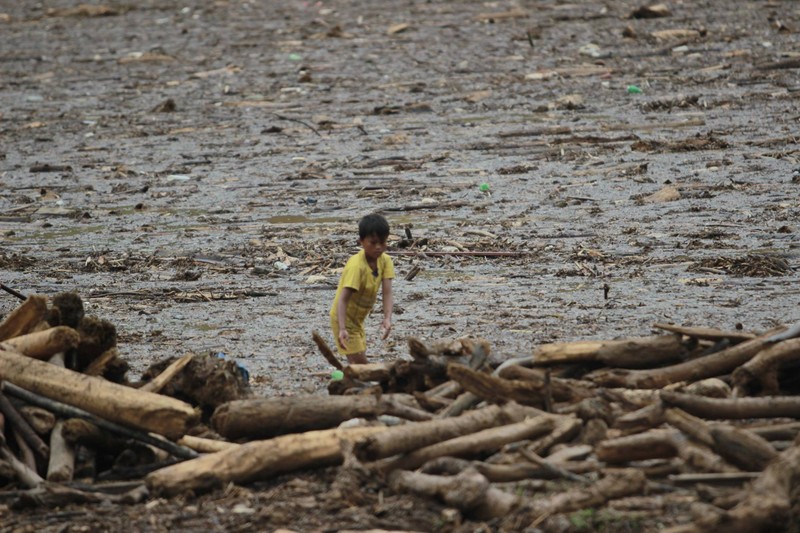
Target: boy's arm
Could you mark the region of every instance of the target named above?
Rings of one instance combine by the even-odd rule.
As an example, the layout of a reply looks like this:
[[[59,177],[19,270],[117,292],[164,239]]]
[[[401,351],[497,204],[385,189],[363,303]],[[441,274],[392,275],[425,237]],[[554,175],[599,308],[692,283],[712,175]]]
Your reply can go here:
[[[349,339],[349,336],[346,329],[346,312],[347,306],[355,290],[349,287],[343,287],[338,301],[336,311],[339,330],[339,337],[337,341],[342,349],[346,349],[346,344]]]
[[[384,339],[388,338],[392,328],[392,315],[393,305],[392,282],[392,278],[386,278],[382,280],[382,288],[383,310],[384,318],[382,323],[382,327],[384,331],[382,338]]]

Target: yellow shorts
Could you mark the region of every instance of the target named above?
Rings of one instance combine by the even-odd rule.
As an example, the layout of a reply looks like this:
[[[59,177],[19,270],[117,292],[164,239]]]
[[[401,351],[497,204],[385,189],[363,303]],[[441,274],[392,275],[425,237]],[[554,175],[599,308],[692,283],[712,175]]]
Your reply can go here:
[[[346,351],[340,347],[338,341],[339,329],[338,320],[331,316],[331,328],[333,332],[335,344],[339,355],[345,356],[349,354],[361,353],[366,351],[366,345],[365,332],[363,327],[359,328],[347,328],[349,338]]]

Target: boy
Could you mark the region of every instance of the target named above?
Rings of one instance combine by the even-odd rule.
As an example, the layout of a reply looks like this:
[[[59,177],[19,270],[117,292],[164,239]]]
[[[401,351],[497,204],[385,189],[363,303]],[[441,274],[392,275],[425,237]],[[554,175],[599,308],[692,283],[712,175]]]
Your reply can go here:
[[[367,364],[364,322],[376,302],[378,290],[381,287],[383,294],[383,320],[381,326],[384,339],[388,338],[392,328],[391,320],[393,303],[392,290],[392,280],[395,276],[393,263],[390,257],[385,253],[390,229],[387,221],[382,215],[372,214],[363,217],[359,223],[359,240],[362,250],[350,258],[344,267],[330,313],[331,325],[340,355],[345,355],[349,364]]]

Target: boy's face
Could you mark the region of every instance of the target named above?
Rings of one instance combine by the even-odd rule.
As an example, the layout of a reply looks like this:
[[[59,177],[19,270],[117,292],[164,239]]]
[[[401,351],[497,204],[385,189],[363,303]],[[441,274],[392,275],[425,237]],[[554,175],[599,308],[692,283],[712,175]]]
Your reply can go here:
[[[379,258],[381,254],[385,252],[387,248],[387,239],[382,239],[376,235],[370,235],[362,239],[359,239],[360,244],[364,250],[367,258],[371,260],[375,260]]]

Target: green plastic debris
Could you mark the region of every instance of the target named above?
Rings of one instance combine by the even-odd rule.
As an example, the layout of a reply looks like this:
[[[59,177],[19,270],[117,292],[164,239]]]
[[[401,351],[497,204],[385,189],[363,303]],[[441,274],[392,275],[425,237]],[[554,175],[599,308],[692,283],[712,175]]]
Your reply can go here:
[[[302,56],[296,53],[290,53],[288,57],[290,61],[300,61],[302,58]]]
[[[344,373],[340,370],[336,370],[332,371],[331,375],[331,379],[335,381],[342,380],[344,376]]]
[[[487,192],[490,190],[490,186],[489,184],[484,182],[480,184],[479,188],[481,192]]]
[[[628,85],[626,90],[628,94],[640,94],[643,92],[641,88],[635,85]]]

